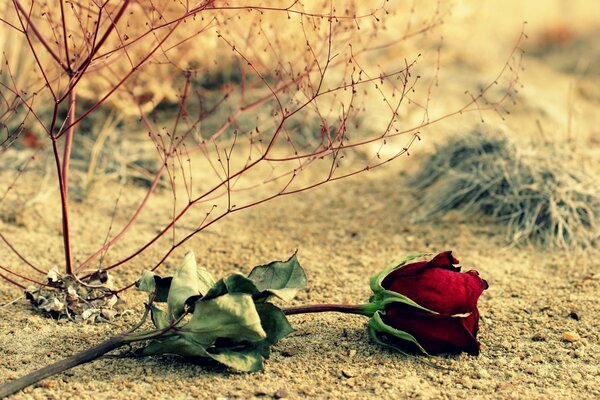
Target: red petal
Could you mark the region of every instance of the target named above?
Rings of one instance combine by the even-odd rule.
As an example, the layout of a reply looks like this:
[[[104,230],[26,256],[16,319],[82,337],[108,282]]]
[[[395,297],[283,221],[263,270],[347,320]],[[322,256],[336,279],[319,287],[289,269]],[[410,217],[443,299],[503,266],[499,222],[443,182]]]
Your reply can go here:
[[[407,264],[393,271],[385,277],[382,283],[383,288],[388,288],[386,284],[393,280],[394,280],[401,276],[406,276],[417,275],[429,268],[442,268],[456,271],[460,271],[460,267],[455,266],[452,264],[458,264],[459,261],[453,257],[451,251],[446,251],[439,254],[429,261],[424,261]]]
[[[472,355],[479,355],[480,344],[475,337],[479,315],[474,313],[467,317],[454,317],[449,315],[433,314],[418,311],[410,306],[395,303],[389,305],[383,318],[385,323],[395,328],[406,332],[414,336],[421,346],[430,354],[467,352]],[[397,344],[410,350],[415,348],[400,339]]]
[[[479,296],[488,286],[487,282],[481,279],[476,271],[471,271],[464,273],[456,272],[451,262],[455,260],[451,255],[451,251],[440,254],[428,263],[415,263],[392,272],[382,282],[382,287],[404,295],[424,307],[442,314],[453,315],[474,312]],[[412,269],[413,274],[396,273],[408,267]]]

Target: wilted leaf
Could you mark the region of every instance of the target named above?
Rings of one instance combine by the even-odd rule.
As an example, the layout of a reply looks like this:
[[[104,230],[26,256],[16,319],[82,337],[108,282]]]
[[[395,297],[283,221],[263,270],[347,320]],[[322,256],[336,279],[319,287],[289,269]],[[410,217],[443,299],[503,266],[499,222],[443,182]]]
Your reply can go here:
[[[93,308],[89,308],[89,309],[84,310],[81,316],[83,320],[87,320],[91,317],[98,314],[98,310]]]
[[[228,294],[209,300],[196,302],[192,317],[189,322],[179,329],[182,335],[192,337],[196,342],[211,346],[218,338],[227,338],[239,341],[259,341],[267,337],[266,333],[262,327],[260,318],[251,296],[246,294]]]
[[[173,277],[167,277],[163,278],[156,274],[148,270],[144,270],[140,279],[136,283],[137,288],[141,291],[152,293],[156,293],[155,294],[154,302],[167,302],[168,296]]]
[[[161,329],[163,329],[169,325],[169,321],[166,312],[155,306],[155,305],[151,304],[150,307],[151,317],[154,324],[156,328]]]
[[[277,296],[285,300],[289,300],[295,296],[297,289],[306,287],[307,281],[306,275],[294,254],[286,261],[275,261],[268,264],[255,267],[248,276],[254,283],[259,291],[264,291]]]
[[[263,347],[267,347],[282,335],[273,330],[282,325],[272,309],[265,305],[260,305],[266,318],[264,322],[270,333],[265,332],[261,320],[250,294],[228,294],[209,300],[200,300],[196,302],[193,315],[189,322],[179,327],[174,336],[154,339],[141,353],[145,355],[164,354],[177,354],[183,356],[211,358],[227,366],[243,371],[257,371],[262,369],[262,361]],[[169,325],[165,312],[151,305],[152,319],[157,328],[163,328]],[[224,342],[231,346],[223,345]]]
[[[109,279],[109,275],[107,271],[103,270],[98,270],[90,275],[88,279],[89,283],[92,284],[105,284],[107,283]]]
[[[267,336],[259,345],[259,349],[264,357],[269,357],[270,353],[270,346],[276,343],[286,336],[294,331],[283,312],[277,307],[270,303],[260,303],[255,305],[261,320],[261,324]]]
[[[253,372],[261,370],[263,366],[262,361],[262,357],[259,351],[252,347],[244,347],[239,349],[217,348],[212,348],[208,352],[204,346],[187,337],[177,336],[156,340],[141,350],[141,354],[146,356],[162,354],[174,354],[186,357],[196,357],[212,359],[225,365],[240,371]]]
[[[155,281],[154,278],[155,274],[147,269],[142,272],[142,277],[136,282],[136,286],[138,290],[150,293],[154,292],[156,289]]]
[[[260,294],[260,292],[252,280],[240,274],[233,274],[216,282],[214,286],[206,294],[204,299],[208,299],[215,298],[224,294],[231,293],[245,293],[254,296]]]
[[[100,310],[100,316],[108,321],[112,321],[117,315],[119,313],[115,310],[106,308],[104,308]]]
[[[61,280],[61,276],[57,268],[53,268],[48,271],[47,276],[46,276],[49,283],[59,282]]]
[[[176,336],[158,339],[153,340],[150,344],[142,349],[141,354],[146,356],[162,354],[173,354],[190,357],[207,357],[212,358],[211,356],[204,348],[201,344],[196,343],[191,339],[177,335]]]
[[[216,281],[203,269],[197,268],[193,254],[189,251],[170,283],[170,290],[167,298],[168,308],[164,311],[152,304],[150,309],[153,322],[160,334],[140,353],[147,355],[170,353],[191,357],[199,357],[210,358],[232,368],[243,371],[257,371],[263,368],[262,358],[269,356],[271,346],[293,331],[283,312],[277,307],[265,300],[272,295],[278,295],[287,299],[298,288],[306,286],[306,277],[294,255],[286,262],[275,262],[254,268],[249,278],[237,273]],[[148,291],[157,290],[157,275],[145,274],[138,284],[139,289]],[[172,329],[168,326],[176,318],[180,317],[188,304],[193,311],[190,318],[178,322],[177,326]]]
[[[189,297],[200,295],[205,295],[215,283],[214,279],[206,269],[197,266],[194,253],[190,250],[185,256],[181,264],[173,277],[170,287],[167,300],[169,316],[176,318],[180,317],[184,313],[185,304]]]

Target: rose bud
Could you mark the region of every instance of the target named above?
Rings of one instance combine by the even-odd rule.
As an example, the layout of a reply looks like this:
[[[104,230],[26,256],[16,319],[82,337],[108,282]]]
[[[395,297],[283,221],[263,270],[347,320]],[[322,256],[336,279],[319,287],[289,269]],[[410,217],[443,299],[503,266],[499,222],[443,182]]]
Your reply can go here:
[[[373,313],[368,327],[371,338],[377,343],[393,347],[403,352],[411,352],[420,351],[427,354],[467,352],[472,355],[479,355],[480,345],[476,338],[478,329],[479,315],[477,304],[478,298],[488,286],[487,282],[479,277],[478,272],[473,270],[461,274],[459,266],[455,266],[459,261],[453,257],[450,250],[439,254],[429,261],[406,263],[423,255],[412,256],[390,266],[379,274],[371,278],[371,288],[374,293],[370,300],[369,308]]]

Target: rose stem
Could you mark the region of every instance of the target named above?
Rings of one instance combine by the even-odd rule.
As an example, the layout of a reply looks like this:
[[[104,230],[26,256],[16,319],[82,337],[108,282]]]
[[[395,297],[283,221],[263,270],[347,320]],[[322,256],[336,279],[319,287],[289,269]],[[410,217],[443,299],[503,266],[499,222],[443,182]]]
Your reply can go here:
[[[32,372],[29,374],[7,383],[0,385],[0,399],[15,393],[48,377],[58,374],[74,367],[94,360],[111,351],[134,341],[146,340],[165,333],[163,329],[160,333],[152,332],[148,335],[121,335],[112,337],[97,345],[89,348],[57,362]],[[369,304],[355,305],[333,304],[315,304],[313,305],[299,306],[283,308],[282,311],[287,315],[324,312],[337,312],[370,316],[372,315],[368,308]]]
[[[111,351],[124,345],[130,341],[123,336],[115,336],[107,340],[85,350],[30,373],[17,379],[0,386],[0,398],[3,398],[19,391],[43,379],[57,374],[77,366],[93,360]]]
[[[353,305],[337,304],[316,304],[310,305],[281,308],[284,314],[289,315],[309,313],[330,312],[337,312],[351,314],[356,314],[368,316],[372,316],[373,313],[368,309],[370,304]]]
[[[179,322],[180,318],[167,327],[159,330],[154,330],[142,332],[135,334],[129,332],[112,337],[94,346],[47,366],[32,372],[24,376],[7,383],[0,385],[0,399],[15,393],[46,378],[60,373],[82,364],[92,361],[109,352],[130,343],[148,340],[161,336],[166,336],[167,332],[177,323]]]

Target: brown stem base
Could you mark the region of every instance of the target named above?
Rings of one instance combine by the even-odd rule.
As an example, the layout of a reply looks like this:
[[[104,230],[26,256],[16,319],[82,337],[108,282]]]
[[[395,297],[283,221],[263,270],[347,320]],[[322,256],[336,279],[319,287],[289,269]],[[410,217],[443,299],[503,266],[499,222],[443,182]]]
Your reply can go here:
[[[37,370],[29,374],[7,383],[0,385],[0,399],[15,393],[43,379],[57,374],[79,365],[89,362],[111,351],[124,345],[129,342],[122,336],[115,336],[97,345],[47,366]]]

